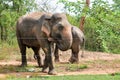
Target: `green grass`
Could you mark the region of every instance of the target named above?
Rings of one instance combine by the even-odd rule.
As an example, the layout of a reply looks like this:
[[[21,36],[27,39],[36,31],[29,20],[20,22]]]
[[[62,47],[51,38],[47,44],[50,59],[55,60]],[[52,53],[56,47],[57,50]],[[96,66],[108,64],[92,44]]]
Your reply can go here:
[[[85,69],[89,67],[88,66],[83,64],[69,64],[66,69],[70,71],[76,71],[81,69]]]
[[[4,43],[0,44],[0,54],[3,54],[0,56],[0,60],[9,60],[7,61],[11,60],[15,60],[20,61],[21,59],[21,55],[19,47],[16,43],[16,45],[10,45],[6,43],[2,44]],[[26,52],[27,50],[27,55],[26,53],[27,57],[27,60],[35,59],[33,57],[34,54],[32,49],[31,48],[27,48]]]
[[[7,73],[20,72],[37,72],[41,71],[41,68],[38,67],[37,69],[35,66],[29,65],[26,67],[22,67],[10,65],[6,65],[4,66],[0,66],[0,73]]]
[[[14,57],[15,59],[18,55],[19,57],[20,52],[18,46],[17,48],[17,44],[15,45],[8,45],[10,44],[3,42],[5,43],[0,44],[0,54],[3,54],[0,56],[0,60],[10,60],[10,59],[14,60]],[[16,55],[17,55],[17,56],[16,57]],[[19,58],[17,58],[17,59],[18,59]]]
[[[115,76],[109,75],[76,75],[72,76],[74,75],[71,75],[67,76],[36,76],[28,78],[27,77],[25,78],[20,78],[10,77],[6,80],[120,80],[120,75],[113,75]]]

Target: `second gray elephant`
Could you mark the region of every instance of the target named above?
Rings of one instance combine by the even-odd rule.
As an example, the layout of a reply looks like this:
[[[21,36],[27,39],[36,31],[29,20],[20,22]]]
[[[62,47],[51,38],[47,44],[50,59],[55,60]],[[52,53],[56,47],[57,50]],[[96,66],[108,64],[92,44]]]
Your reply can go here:
[[[57,46],[56,44],[55,53],[54,51],[55,58],[55,62],[59,62],[60,61],[58,51],[59,49],[63,51],[65,51],[69,49],[71,49],[72,52],[71,57],[69,60],[71,63],[78,63],[79,61],[79,52],[81,48],[82,52],[81,57],[83,57],[84,50],[85,44],[85,38],[83,33],[78,27],[74,26],[73,25],[71,30],[72,36],[72,42],[70,43],[71,45],[68,49],[64,50],[60,49],[58,44]],[[58,37],[57,35],[56,37]],[[67,42],[69,42],[68,40]],[[64,46],[66,46],[65,44]],[[57,44],[57,41],[56,42]]]

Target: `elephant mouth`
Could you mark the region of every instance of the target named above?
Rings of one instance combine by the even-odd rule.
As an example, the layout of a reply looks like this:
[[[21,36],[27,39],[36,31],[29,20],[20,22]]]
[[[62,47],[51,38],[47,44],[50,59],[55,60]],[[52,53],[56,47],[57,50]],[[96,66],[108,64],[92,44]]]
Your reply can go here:
[[[68,42],[70,41],[58,40],[57,39],[56,44],[60,50],[65,51],[69,49],[70,48],[70,44]]]
[[[64,40],[60,39],[54,39],[50,37],[49,39],[48,37],[48,40],[53,42],[56,43],[57,47],[61,50],[64,51],[68,50],[71,46],[70,42],[71,44],[71,40],[65,39]]]

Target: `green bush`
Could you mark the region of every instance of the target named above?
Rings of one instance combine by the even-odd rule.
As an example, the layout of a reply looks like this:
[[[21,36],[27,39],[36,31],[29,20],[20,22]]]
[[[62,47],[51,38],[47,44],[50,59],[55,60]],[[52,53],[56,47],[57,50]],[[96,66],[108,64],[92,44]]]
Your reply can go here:
[[[120,51],[120,30],[119,25],[120,27],[120,21],[119,23],[120,17],[119,19],[120,15],[119,14],[115,14],[119,12],[114,12],[112,11],[107,3],[99,2],[100,3],[96,5],[96,2],[93,3],[93,7],[94,8],[90,9],[89,15],[90,14],[87,18],[86,16],[86,20],[84,28],[85,30],[84,32],[86,36],[86,49],[90,50],[99,51],[108,52],[115,53],[119,53]]]
[[[84,32],[86,40],[85,47],[87,50],[98,51],[105,52],[116,53],[120,53],[120,10],[117,10],[115,4],[113,5],[107,4],[109,3],[101,0],[96,0],[93,2],[92,9],[91,7],[88,11],[87,9],[86,15],[84,27]],[[80,18],[79,17],[83,15],[81,14],[73,16],[67,15],[69,16],[67,16],[71,24],[76,25],[74,26],[79,26],[80,22],[79,23]],[[73,13],[75,12],[69,11]],[[73,7],[77,8],[76,6]],[[76,3],[75,3],[73,4],[78,4]],[[67,8],[69,8],[68,6]],[[83,11],[82,13],[84,13]]]

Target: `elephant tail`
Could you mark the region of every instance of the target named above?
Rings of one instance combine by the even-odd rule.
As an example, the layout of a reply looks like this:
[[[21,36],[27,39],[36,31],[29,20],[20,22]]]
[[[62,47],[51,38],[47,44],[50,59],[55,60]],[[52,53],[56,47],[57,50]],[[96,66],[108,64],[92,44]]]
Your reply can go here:
[[[84,55],[85,45],[85,38],[83,38],[83,41],[81,46],[82,52],[81,56],[83,59]]]

